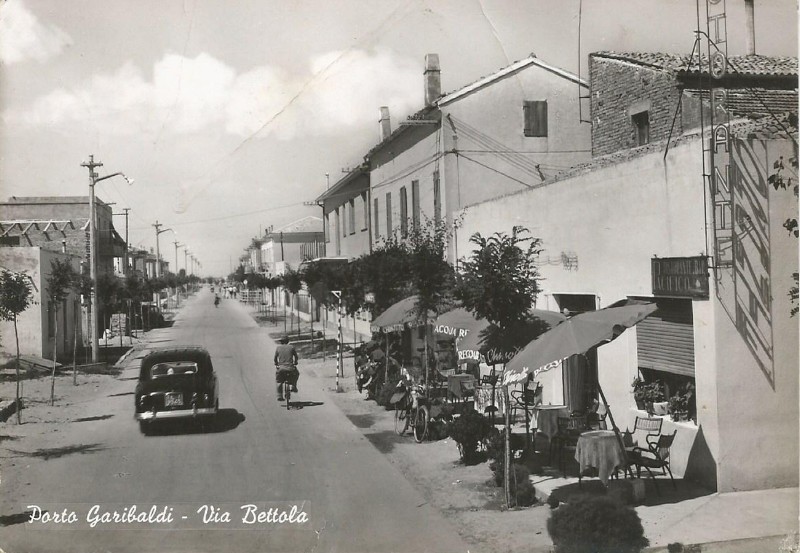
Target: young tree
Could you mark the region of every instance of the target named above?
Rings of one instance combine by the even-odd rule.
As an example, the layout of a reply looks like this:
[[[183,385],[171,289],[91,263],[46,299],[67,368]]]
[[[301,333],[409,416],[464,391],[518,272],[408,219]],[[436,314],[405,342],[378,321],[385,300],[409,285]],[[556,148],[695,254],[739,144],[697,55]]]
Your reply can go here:
[[[86,272],[76,272],[71,283],[71,289],[80,297],[82,297],[87,309],[90,309],[92,282],[89,276]],[[76,309],[75,318],[75,323],[73,337],[73,385],[77,385],[77,337],[80,315]]]
[[[477,246],[469,258],[462,263],[457,294],[465,308],[490,323],[484,342],[488,347],[507,351],[511,348],[525,346],[520,335],[520,330],[526,320],[528,311],[533,305],[539,290],[539,276],[536,261],[540,251],[540,240],[528,236],[529,230],[515,225],[510,236],[503,233],[495,233],[487,239],[476,233],[469,240]],[[505,467],[511,467],[510,450],[510,410],[506,408],[505,429]],[[511,507],[509,476],[510,470],[506,470],[504,478],[507,503]],[[508,387],[504,386],[505,404],[509,406]]]
[[[75,272],[69,261],[63,261],[55,259],[51,261],[51,269],[50,273],[46,278],[46,289],[48,297],[49,309],[53,311],[54,327],[53,362],[51,381],[51,393],[50,404],[54,405],[54,390],[58,348],[58,316],[61,305],[69,295],[75,278]]]
[[[290,313],[293,313],[296,295],[300,290],[302,286],[302,281],[300,273],[292,268],[288,267],[283,275],[283,284],[286,289],[291,295],[291,309]],[[299,320],[299,315],[298,318],[298,334],[300,329]]]
[[[20,354],[17,321],[18,316],[27,309],[31,301],[31,285],[26,275],[2,270],[0,277],[0,319],[7,321],[13,321],[15,334],[16,352],[16,389],[17,423],[21,425],[20,382]]]

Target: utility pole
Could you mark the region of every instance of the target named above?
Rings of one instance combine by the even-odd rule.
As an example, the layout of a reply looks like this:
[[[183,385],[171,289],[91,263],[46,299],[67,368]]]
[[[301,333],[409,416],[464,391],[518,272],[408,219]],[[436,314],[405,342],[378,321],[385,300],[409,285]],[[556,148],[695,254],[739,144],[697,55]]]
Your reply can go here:
[[[128,254],[129,254],[128,248],[129,232],[128,220],[129,212],[131,208],[123,208],[124,213],[125,217],[125,265],[123,269],[123,273],[126,277],[129,272]]]
[[[93,363],[97,363],[99,359],[99,347],[97,333],[98,310],[97,305],[97,256],[96,223],[96,208],[95,187],[98,182],[118,175],[123,177],[130,185],[133,181],[127,177],[121,172],[117,172],[101,177],[95,172],[95,168],[102,167],[103,163],[94,161],[94,155],[89,155],[89,162],[82,162],[81,166],[88,168],[89,172],[90,199],[89,214],[89,251],[90,277],[92,284],[90,299],[90,311],[88,321]]]
[[[88,324],[91,343],[92,357],[92,362],[96,364],[99,360],[99,346],[97,334],[97,295],[96,291],[97,281],[96,237],[95,190],[96,180],[99,175],[95,172],[95,168],[103,166],[102,162],[94,162],[93,155],[89,155],[89,162],[84,162],[80,164],[89,169],[90,187],[89,239],[90,243],[90,277],[92,284],[90,299],[90,311]]]
[[[161,271],[159,240],[159,234],[161,233],[160,228],[162,225],[161,223],[160,225],[156,219],[156,223],[152,225],[156,230],[156,278],[160,277]]]
[[[179,243],[176,239],[174,242],[175,248],[175,275],[177,279],[179,273],[178,264],[178,248],[185,246]],[[176,305],[176,309],[179,305],[179,292],[177,280],[176,281],[175,287]]]

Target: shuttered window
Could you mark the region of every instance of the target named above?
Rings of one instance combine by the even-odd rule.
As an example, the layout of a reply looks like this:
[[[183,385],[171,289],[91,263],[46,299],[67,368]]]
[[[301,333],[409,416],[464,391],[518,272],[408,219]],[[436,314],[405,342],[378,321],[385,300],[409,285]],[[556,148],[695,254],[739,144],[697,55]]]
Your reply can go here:
[[[695,371],[692,306],[691,300],[658,298],[656,302],[659,309],[636,326],[638,362],[638,367],[694,377]]]
[[[407,195],[407,191],[405,186],[400,188],[400,222],[401,236],[406,237],[408,230],[408,210]]]
[[[524,125],[524,136],[529,137],[548,137],[547,102],[543,100],[541,101],[525,101],[523,105]]]

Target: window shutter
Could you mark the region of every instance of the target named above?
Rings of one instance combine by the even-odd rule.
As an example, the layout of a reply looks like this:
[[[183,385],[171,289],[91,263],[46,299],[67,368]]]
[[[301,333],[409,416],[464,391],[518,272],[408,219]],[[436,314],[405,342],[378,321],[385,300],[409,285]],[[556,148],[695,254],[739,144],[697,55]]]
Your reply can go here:
[[[524,136],[533,137],[547,137],[548,133],[547,114],[547,100],[540,101],[525,101],[523,105],[524,125]]]
[[[665,299],[657,298],[658,310],[636,325],[638,363],[639,367],[668,372],[693,377],[695,373],[692,305],[690,300]]]

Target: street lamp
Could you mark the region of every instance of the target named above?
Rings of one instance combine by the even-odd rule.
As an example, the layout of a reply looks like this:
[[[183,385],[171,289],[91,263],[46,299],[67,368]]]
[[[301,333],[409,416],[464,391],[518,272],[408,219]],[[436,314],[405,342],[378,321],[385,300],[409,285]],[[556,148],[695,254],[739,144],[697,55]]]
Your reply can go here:
[[[179,273],[178,264],[178,249],[182,247],[185,248],[185,244],[181,244],[176,240],[174,241],[175,251],[175,268],[174,272],[177,279]],[[179,296],[180,294],[178,288],[178,281],[176,280],[175,290],[176,300],[176,308],[179,304]]]
[[[159,229],[162,225],[156,219],[156,223],[152,225],[156,230],[156,276],[157,278],[161,276],[161,261],[160,257],[159,236],[160,234],[168,231],[175,232],[172,228]]]
[[[129,185],[133,183],[133,179],[130,179],[121,172],[117,172],[101,177],[94,171],[95,168],[103,166],[102,162],[94,162],[93,155],[89,155],[89,162],[84,162],[80,165],[89,168],[90,186],[90,212],[89,216],[90,244],[90,277],[92,284],[90,300],[90,316],[89,325],[93,363],[99,362],[99,346],[97,332],[97,320],[98,316],[97,303],[97,261],[96,228],[95,185],[99,182],[115,176],[120,176],[124,178]]]

